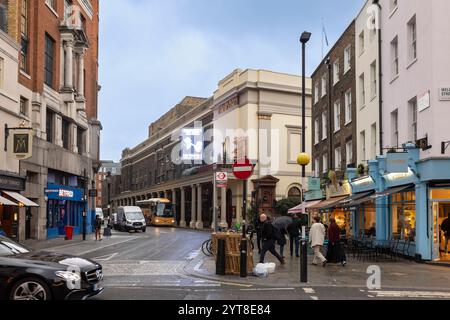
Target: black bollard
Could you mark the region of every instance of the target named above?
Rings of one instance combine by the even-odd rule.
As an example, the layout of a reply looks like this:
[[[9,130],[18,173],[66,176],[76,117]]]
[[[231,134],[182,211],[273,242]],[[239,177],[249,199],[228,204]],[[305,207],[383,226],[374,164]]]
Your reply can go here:
[[[246,239],[242,239],[241,241],[241,245],[240,268],[240,277],[242,278],[246,278],[247,276],[247,257],[248,243]]]
[[[216,275],[226,275],[226,262],[225,251],[226,243],[224,239],[218,239],[217,255],[216,266]]]
[[[307,262],[308,256],[307,258],[308,242],[307,243],[306,239],[302,239],[301,242],[301,268],[300,266],[301,272],[301,276],[300,274],[301,279],[301,283],[307,283],[308,281],[307,266]]]

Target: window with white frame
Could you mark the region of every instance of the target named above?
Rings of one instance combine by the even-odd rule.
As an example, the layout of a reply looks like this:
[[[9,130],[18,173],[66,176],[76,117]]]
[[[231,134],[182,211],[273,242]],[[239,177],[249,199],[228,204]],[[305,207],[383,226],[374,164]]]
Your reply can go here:
[[[326,74],[324,74],[321,81],[322,85],[321,97],[324,97],[327,93],[327,78]]]
[[[319,85],[320,84],[316,83],[314,89],[314,104],[318,102],[319,100]]]
[[[327,138],[328,132],[327,128],[328,120],[326,112],[322,113],[322,140],[326,140]]]
[[[347,125],[352,122],[352,92],[350,88],[345,94],[345,125]]]
[[[366,161],[366,135],[365,131],[362,131],[360,134],[360,160],[362,161]]]
[[[353,163],[353,142],[354,141],[350,140],[346,143],[346,164],[348,165]]]
[[[344,73],[347,73],[351,68],[351,57],[352,53],[351,46],[350,44],[344,51]]]
[[[340,79],[339,78],[340,67],[339,66],[339,60],[336,60],[333,65],[333,83],[334,85],[338,83]]]
[[[371,127],[371,150],[370,159],[375,159],[377,152],[378,145],[377,144],[377,125],[375,122]]]
[[[371,26],[375,26],[371,28],[370,27],[369,33],[369,37],[371,44],[374,41],[377,33],[377,27],[376,15],[374,14],[371,18]]]
[[[391,120],[392,138],[392,143],[391,147],[395,147],[395,148],[399,146],[399,137],[398,114],[398,110],[395,110],[395,111],[391,113]]]
[[[318,177],[320,172],[320,162],[319,158],[316,158],[315,160],[314,169],[315,177]]]
[[[417,129],[417,120],[418,114],[417,103],[417,99],[416,97],[409,101],[410,124],[411,126],[410,136],[411,142],[415,142],[418,140]]]
[[[359,80],[359,88],[360,108],[361,109],[365,106],[366,102],[365,87],[365,77],[364,73],[360,75]]]
[[[376,61],[373,61],[370,67],[371,81],[371,97],[372,99],[376,97],[377,93],[377,76]]]
[[[341,147],[337,147],[335,150],[335,162],[336,170],[338,170],[338,171],[342,169],[342,149]]]
[[[415,14],[408,23],[408,56],[409,62],[412,63],[416,58],[417,60],[417,32],[416,17]]]
[[[326,154],[324,154],[322,158],[323,165],[323,169],[322,172],[325,173],[328,171],[328,155]]]
[[[315,126],[314,143],[317,144],[320,142],[319,134],[320,132],[320,123],[319,119],[316,119],[315,122]]]
[[[20,97],[20,114],[26,116],[30,115],[29,114],[29,104],[28,99],[24,98],[25,97]]]
[[[334,104],[334,131],[335,133],[341,130],[341,105],[339,100],[337,100]]]
[[[365,30],[362,30],[362,31],[359,36],[359,53],[361,56],[364,52],[365,48]]]
[[[391,42],[391,75],[392,79],[393,79],[398,76],[399,72],[399,66],[398,47],[398,37],[395,37]]]

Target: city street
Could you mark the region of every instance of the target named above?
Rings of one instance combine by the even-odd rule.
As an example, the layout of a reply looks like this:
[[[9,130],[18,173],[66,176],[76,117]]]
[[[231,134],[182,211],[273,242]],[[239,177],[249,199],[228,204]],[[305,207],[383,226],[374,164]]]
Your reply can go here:
[[[90,235],[87,241],[61,245],[44,250],[78,255],[95,260],[103,265],[105,277],[104,282],[105,292],[93,299],[98,300],[263,300],[322,300],[345,299],[368,300],[399,299],[450,299],[450,290],[445,290],[450,285],[450,280],[442,276],[449,269],[411,263],[408,270],[416,270],[418,278],[435,271],[435,283],[425,280],[430,285],[414,287],[415,283],[405,281],[402,289],[397,281],[395,288],[386,283],[386,289],[378,290],[369,290],[358,283],[351,285],[347,283],[331,285],[325,277],[334,272],[351,277],[355,267],[350,266],[346,269],[330,265],[327,269],[310,267],[310,285],[301,285],[298,280],[297,266],[291,273],[289,264],[274,275],[262,279],[251,276],[242,280],[236,276],[219,277],[204,274],[203,269],[211,265],[211,259],[204,256],[200,249],[202,242],[210,237],[209,232],[202,232],[183,229],[161,228],[149,228],[146,233],[125,233],[113,232],[113,236],[96,243]],[[407,275],[393,272],[389,276],[399,279]],[[37,249],[43,249],[44,244],[39,243]],[[290,285],[288,280],[282,280],[286,276],[291,278]]]

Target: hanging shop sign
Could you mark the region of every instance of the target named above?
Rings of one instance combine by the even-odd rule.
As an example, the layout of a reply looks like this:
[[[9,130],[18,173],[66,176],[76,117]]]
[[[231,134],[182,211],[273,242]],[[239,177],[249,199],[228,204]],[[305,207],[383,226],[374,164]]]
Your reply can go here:
[[[28,159],[32,157],[33,141],[33,130],[30,128],[11,128],[5,127],[5,136],[7,149],[7,153],[9,158],[14,158],[18,160],[24,160]]]
[[[394,173],[408,173],[409,168],[408,165],[408,160],[409,154],[406,152],[402,152],[398,153],[388,153],[386,157],[386,172],[387,174]]]

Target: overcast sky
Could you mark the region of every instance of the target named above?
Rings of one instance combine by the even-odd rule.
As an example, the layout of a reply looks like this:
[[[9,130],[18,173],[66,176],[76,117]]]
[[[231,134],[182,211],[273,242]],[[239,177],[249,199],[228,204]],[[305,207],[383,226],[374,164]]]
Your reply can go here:
[[[102,160],[120,160],[122,150],[127,147],[133,147],[147,138],[148,126],[188,95],[206,97],[211,96],[220,80],[237,68],[266,69],[288,73],[301,74],[299,34],[306,29],[314,34],[308,46],[307,71],[308,77],[322,59],[322,18],[331,47],[362,7],[364,0],[209,0],[101,0],[100,17],[100,83],[102,87],[99,103],[99,117],[103,125],[101,152]]]

